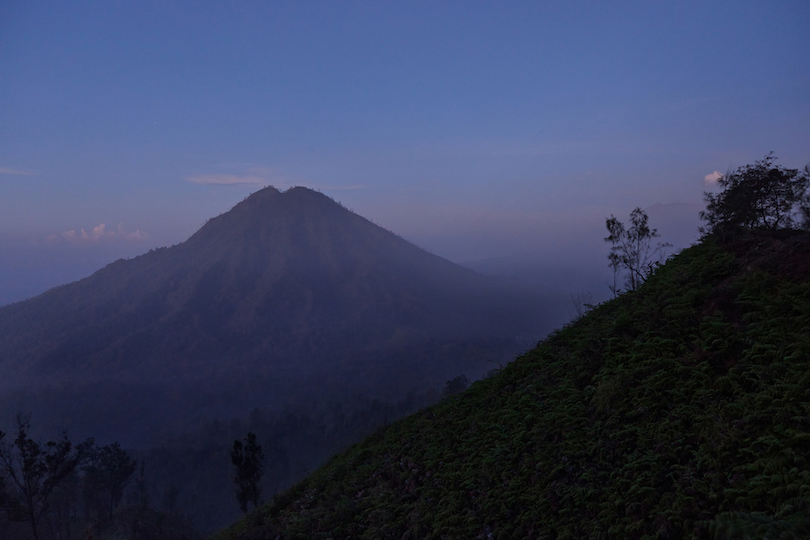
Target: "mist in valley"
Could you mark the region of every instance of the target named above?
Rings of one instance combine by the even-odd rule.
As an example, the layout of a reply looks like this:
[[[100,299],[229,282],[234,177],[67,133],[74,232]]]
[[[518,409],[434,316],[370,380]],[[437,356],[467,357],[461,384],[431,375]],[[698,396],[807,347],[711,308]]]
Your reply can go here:
[[[60,473],[59,488],[25,510],[8,463],[0,473],[0,540],[94,538],[197,539],[233,522],[243,513],[235,495],[233,445],[254,433],[263,450],[262,500],[296,483],[337,453],[395,421],[493,375],[550,333],[613,296],[606,221],[612,215],[625,223],[634,208],[642,208],[668,247],[664,258],[696,242],[705,192],[716,192],[722,173],[776,150],[780,162],[792,168],[808,162],[808,6],[798,1],[765,6],[761,2],[609,5],[588,0],[577,5],[313,2],[232,5],[188,2],[125,4],[71,1],[58,3],[12,2],[0,11],[0,409],[0,458],[26,447],[65,451],[62,462],[76,466],[38,477],[45,492]]]

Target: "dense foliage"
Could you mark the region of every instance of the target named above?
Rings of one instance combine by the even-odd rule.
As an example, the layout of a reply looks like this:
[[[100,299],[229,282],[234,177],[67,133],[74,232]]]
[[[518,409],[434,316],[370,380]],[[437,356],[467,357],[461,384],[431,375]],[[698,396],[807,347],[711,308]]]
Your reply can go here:
[[[218,540],[345,538],[746,538],[810,537],[810,344],[810,234],[784,230],[776,235],[750,234],[722,246],[709,239],[676,255],[637,290],[601,305],[552,336],[490,378],[474,383],[470,389],[394,424],[338,456],[306,480],[218,535]]]
[[[705,192],[704,197],[708,207],[701,215],[708,225],[701,231],[713,234],[723,239],[742,229],[752,230],[757,229],[775,230],[782,228],[791,228],[798,224],[807,229],[810,225],[810,166],[806,166],[802,172],[797,169],[787,169],[774,164],[776,160],[772,153],[761,160],[729,172],[717,180],[722,189],[720,193]]]

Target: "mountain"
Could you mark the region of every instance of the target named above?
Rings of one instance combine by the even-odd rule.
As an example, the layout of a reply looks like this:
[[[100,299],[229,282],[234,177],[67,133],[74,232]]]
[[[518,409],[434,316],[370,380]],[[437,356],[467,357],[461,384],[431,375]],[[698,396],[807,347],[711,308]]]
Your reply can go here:
[[[677,254],[636,291],[602,304],[558,331],[490,378],[475,383],[469,390],[397,422],[335,458],[304,481],[214,537],[218,540],[325,538],[810,538],[810,232],[749,233],[724,246],[708,239]]]
[[[326,196],[302,187],[281,192],[270,186],[251,195],[228,212],[210,220],[186,242],[113,263],[82,280],[53,289],[37,297],[0,308],[0,397],[9,409],[17,403],[49,416],[49,422],[77,428],[93,416],[103,433],[121,438],[108,424],[143,425],[142,431],[155,433],[155,423],[229,417],[257,406],[272,406],[298,400],[329,399],[352,393],[392,397],[438,385],[460,373],[474,378],[495,367],[491,360],[503,358],[551,329],[543,314],[543,298],[525,286],[481,275],[426,252],[348,210]]]

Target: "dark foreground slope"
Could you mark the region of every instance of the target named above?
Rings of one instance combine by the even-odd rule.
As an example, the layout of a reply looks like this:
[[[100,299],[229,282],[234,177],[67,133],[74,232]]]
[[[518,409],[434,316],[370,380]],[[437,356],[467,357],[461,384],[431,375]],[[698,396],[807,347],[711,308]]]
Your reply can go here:
[[[338,456],[306,480],[219,535],[218,539],[369,538],[758,538],[809,538],[810,497],[810,237],[796,233],[777,238],[749,236],[723,248],[709,241],[683,251],[660,269],[641,289],[600,306],[546,340],[491,378],[475,383],[470,390],[398,422]]]

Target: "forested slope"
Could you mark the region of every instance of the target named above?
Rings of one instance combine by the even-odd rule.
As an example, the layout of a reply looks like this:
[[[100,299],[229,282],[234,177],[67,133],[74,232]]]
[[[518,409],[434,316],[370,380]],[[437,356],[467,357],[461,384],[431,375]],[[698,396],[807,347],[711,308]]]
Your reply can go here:
[[[770,234],[747,234],[722,246],[709,239],[676,255],[638,289],[601,305],[466,392],[391,425],[337,457],[300,484],[217,536],[221,539],[304,538],[696,538],[810,538],[810,300],[810,236],[806,233],[784,231]]]

